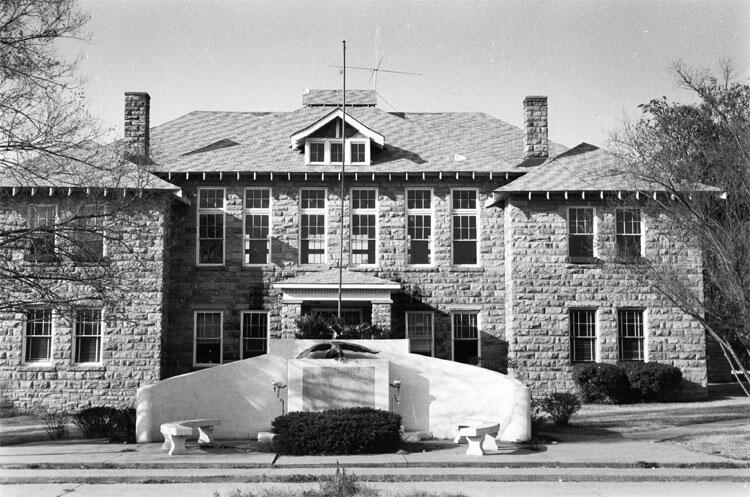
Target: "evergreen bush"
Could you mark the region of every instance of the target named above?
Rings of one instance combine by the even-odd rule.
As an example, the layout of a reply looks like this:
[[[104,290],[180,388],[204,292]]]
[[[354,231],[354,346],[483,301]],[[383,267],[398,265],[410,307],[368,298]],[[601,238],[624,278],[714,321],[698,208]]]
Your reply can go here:
[[[682,374],[679,368],[666,364],[651,362],[643,363],[635,362],[633,363],[625,363],[624,367],[632,390],[636,400],[647,402],[656,402],[674,400],[678,395],[682,381]]]
[[[547,397],[541,400],[540,406],[543,411],[549,414],[553,422],[557,426],[567,426],[572,415],[580,409],[581,404],[578,398],[573,394],[565,392],[553,392]]]
[[[602,402],[623,403],[632,401],[632,394],[627,374],[624,368],[618,365],[603,363],[580,363],[573,366],[573,379],[579,389],[580,397],[583,402]]]

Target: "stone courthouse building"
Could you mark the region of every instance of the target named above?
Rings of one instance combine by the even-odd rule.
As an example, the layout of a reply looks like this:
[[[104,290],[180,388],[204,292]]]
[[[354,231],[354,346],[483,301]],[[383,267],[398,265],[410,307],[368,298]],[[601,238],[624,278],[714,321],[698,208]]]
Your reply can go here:
[[[289,112],[193,112],[151,129],[149,125],[150,97],[144,93],[126,93],[125,140],[159,184],[131,208],[143,215],[139,230],[143,250],[129,255],[149,261],[143,284],[132,287],[125,316],[115,316],[105,308],[88,307],[66,321],[42,306],[5,314],[0,322],[2,395],[20,407],[99,404],[120,405],[132,402],[136,387],[168,377],[265,353],[269,340],[294,337],[296,319],[305,314],[335,315],[339,289],[339,262],[343,262],[343,317],[351,323],[369,322],[408,340],[411,352],[513,373],[537,392],[572,390],[571,367],[578,362],[658,361],[677,366],[696,388],[706,387],[706,346],[703,328],[651,289],[637,268],[642,259],[674,257],[697,289],[702,287],[701,254],[678,235],[652,198],[663,193],[640,189],[614,171],[619,163],[607,152],[584,143],[570,149],[548,141],[547,97],[531,96],[523,100],[523,129],[482,113],[390,113],[378,107],[374,91],[347,91],[346,126],[342,126],[341,91],[309,90],[302,95],[302,108]],[[38,200],[21,184],[16,195],[2,195],[3,214],[32,223],[45,212],[41,205],[61,203],[57,192]],[[344,203],[340,190],[342,154],[346,163]]]

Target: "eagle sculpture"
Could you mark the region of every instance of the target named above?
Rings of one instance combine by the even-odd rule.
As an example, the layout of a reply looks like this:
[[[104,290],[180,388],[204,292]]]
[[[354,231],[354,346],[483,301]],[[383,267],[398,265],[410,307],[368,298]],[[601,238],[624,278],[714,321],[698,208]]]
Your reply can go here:
[[[339,341],[330,341],[332,342],[317,344],[305,350],[298,354],[297,359],[303,358],[315,352],[323,351],[327,351],[325,358],[340,360],[344,359],[344,350],[362,353],[378,354],[380,352],[360,345]]]

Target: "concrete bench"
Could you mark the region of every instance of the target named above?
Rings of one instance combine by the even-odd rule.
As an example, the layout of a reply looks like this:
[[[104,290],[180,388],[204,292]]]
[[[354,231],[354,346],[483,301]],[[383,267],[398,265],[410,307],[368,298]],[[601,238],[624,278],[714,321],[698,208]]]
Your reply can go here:
[[[215,418],[205,418],[203,419],[185,420],[165,423],[160,426],[160,430],[164,438],[164,442],[162,446],[162,450],[168,450],[170,455],[178,455],[187,453],[185,443],[189,437],[193,437],[193,428],[197,429],[199,434],[198,439],[198,444],[205,445],[214,443],[212,435],[214,426],[221,424],[220,420]]]
[[[479,456],[485,455],[485,449],[484,445],[487,438],[493,442],[495,451],[498,448],[494,441],[498,434],[499,430],[499,423],[487,423],[462,423],[457,426],[457,435],[454,442],[459,443],[462,439],[466,439],[468,444],[466,455]]]

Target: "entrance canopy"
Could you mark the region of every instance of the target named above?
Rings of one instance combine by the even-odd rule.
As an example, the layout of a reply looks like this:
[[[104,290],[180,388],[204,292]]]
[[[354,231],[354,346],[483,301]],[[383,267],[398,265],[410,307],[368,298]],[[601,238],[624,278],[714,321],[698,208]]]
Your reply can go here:
[[[302,303],[306,301],[334,301],[338,300],[339,276],[339,269],[334,269],[321,272],[314,272],[275,283],[272,286],[282,291],[282,303],[289,304]],[[343,270],[342,281],[342,301],[368,301],[374,304],[392,304],[391,294],[402,287],[399,283],[362,273]]]

